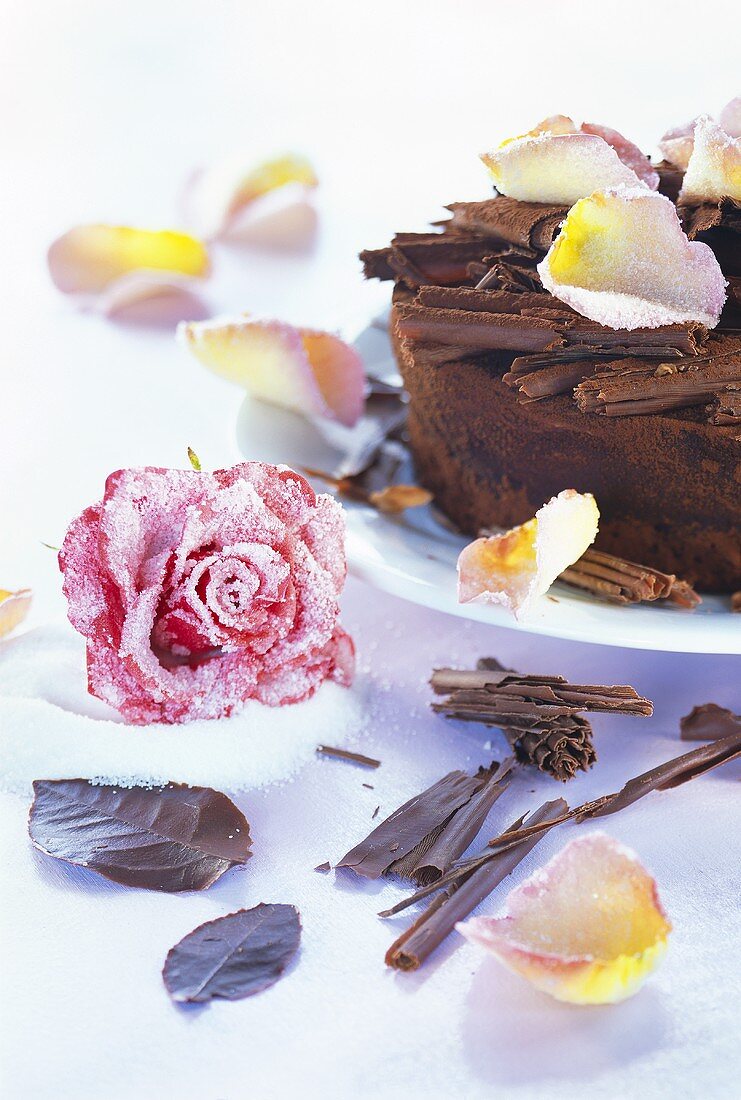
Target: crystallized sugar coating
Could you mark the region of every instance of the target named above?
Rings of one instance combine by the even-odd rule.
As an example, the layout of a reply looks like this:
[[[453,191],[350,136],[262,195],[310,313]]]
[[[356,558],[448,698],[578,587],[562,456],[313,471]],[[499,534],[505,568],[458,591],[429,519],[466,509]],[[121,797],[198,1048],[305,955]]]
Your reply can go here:
[[[338,597],[345,579],[344,530],[339,504],[327,496],[317,498],[307,481],[290,469],[246,462],[231,469],[210,473],[150,468],[117,471],[107,479],[103,501],[85,510],[69,527],[60,555],[70,622],[86,637],[89,690],[136,723],[227,717],[248,698],[275,705],[307,699],[327,677],[348,685],[353,675],[353,645],[338,623]]]
[[[741,137],[733,137],[719,124],[706,117],[698,119],[694,132],[694,145],[686,170],[680,194],[680,201],[693,202],[705,200],[716,201],[724,197],[741,200]],[[728,109],[729,120],[733,123],[732,112],[730,103]]]
[[[634,171],[637,177],[651,189],[656,190],[659,184],[659,176],[651,166],[650,161],[636,145],[617,131],[609,127],[599,124],[584,122],[581,126],[581,132],[599,136],[614,149],[622,163]]]
[[[643,189],[616,189],[597,192],[574,205],[538,271],[545,288],[584,316],[612,328],[651,328],[695,320],[713,328],[717,323],[725,301],[725,280],[712,250],[701,242],[689,242],[681,227],[674,205],[663,195]]]
[[[570,205],[597,189],[621,186],[641,187],[641,181],[633,170],[622,161],[614,148],[599,134],[579,132],[528,136],[507,142],[498,149],[482,157],[499,192],[517,200]]]

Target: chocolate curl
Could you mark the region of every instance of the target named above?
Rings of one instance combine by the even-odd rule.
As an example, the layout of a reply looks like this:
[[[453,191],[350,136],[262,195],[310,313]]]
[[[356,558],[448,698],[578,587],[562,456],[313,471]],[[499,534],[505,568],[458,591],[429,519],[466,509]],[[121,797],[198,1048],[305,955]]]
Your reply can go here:
[[[701,598],[687,582],[678,580],[676,576],[608,554],[589,548],[580,559],[561,574],[559,580],[607,601],[620,604],[628,604],[666,599],[683,607],[693,608],[701,602]]]
[[[435,693],[449,696],[442,702],[432,704],[432,709],[448,717],[481,722],[501,728],[521,761],[532,764],[562,781],[572,778],[577,770],[588,770],[596,758],[591,739],[591,726],[578,712],[613,711],[649,717],[653,710],[652,702],[641,697],[629,686],[572,685],[560,676],[523,676],[505,668],[493,659],[482,659],[475,670],[438,669],[433,672],[431,684]]]
[[[703,202],[696,204],[679,204],[677,210],[684,229],[689,239],[693,240],[712,230],[726,230],[730,233],[741,234],[741,202],[730,197],[725,197],[715,202]]]
[[[453,930],[457,922],[463,919],[506,878],[542,837],[542,833],[520,843],[516,850],[499,853],[483,865],[471,871],[440,894],[417,920],[390,947],[385,958],[386,965],[395,969],[406,971],[418,969],[421,964]],[[568,805],[561,799],[544,804],[530,816],[529,823],[542,824],[544,833],[561,817]]]
[[[581,412],[610,416],[644,415],[704,404],[733,384],[741,384],[741,349],[736,348],[700,359],[683,361],[679,363],[661,363],[657,367],[629,360],[624,363],[608,364],[593,377],[581,382],[573,392]]]
[[[336,866],[345,867],[366,878],[375,879],[387,874],[395,874],[421,882],[430,882],[437,878],[462,854],[479,831],[491,807],[507,786],[514,761],[510,758],[497,768],[481,771],[473,777],[461,771],[453,771],[426,790],[410,799],[374,829],[370,834],[343,857]]]
[[[532,250],[537,253],[545,253],[550,247],[568,211],[568,207],[562,205],[522,202],[500,195],[481,202],[453,203],[446,207],[453,215],[450,224],[451,228],[469,231],[522,248]]]
[[[736,714],[729,709],[713,703],[708,703],[701,705],[695,706],[689,714],[680,719],[680,735],[682,740],[695,740],[706,741],[717,740],[741,732],[741,715]]]

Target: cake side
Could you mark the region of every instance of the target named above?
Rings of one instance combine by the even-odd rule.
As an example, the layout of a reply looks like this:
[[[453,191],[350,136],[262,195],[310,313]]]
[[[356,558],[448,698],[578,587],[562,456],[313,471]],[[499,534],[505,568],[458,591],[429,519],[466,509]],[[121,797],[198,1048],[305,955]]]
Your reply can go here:
[[[567,486],[596,496],[602,513],[597,547],[687,577],[708,592],[727,592],[741,587],[741,454],[736,431],[706,424],[692,409],[665,415],[609,418],[583,414],[568,395],[522,404],[501,378],[511,359],[495,353],[446,363],[432,361],[424,348],[395,334],[398,301],[391,314],[395,353],[410,398],[409,435],[419,480],[434,494],[437,505],[466,533],[475,534],[488,525],[507,527],[527,521],[544,502]]]

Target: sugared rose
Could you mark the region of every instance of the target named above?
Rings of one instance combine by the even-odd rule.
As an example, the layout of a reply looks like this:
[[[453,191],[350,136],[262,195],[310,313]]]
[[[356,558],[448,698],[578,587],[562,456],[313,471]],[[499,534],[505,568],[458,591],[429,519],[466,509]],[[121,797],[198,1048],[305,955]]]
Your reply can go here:
[[[246,462],[231,469],[210,473],[152,468],[121,470],[108,477],[102,502],[86,509],[69,527],[60,555],[70,621],[87,639],[88,689],[135,723],[227,717],[249,698],[276,705],[307,699],[326,678],[349,685],[354,669],[354,644],[338,623],[338,598],[345,580],[344,527],[340,506],[329,496],[316,495],[304,478],[287,468]]]

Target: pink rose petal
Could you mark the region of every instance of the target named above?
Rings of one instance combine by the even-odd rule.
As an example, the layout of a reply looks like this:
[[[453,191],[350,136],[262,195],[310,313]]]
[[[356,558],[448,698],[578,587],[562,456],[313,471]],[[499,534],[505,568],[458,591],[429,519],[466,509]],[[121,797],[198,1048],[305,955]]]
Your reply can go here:
[[[652,190],[656,190],[659,185],[659,176],[651,166],[650,161],[635,144],[630,141],[617,131],[608,127],[598,124],[584,122],[581,126],[581,132],[589,134],[594,134],[604,139],[615,151],[620,159],[626,166],[634,171],[638,178]]]
[[[218,318],[209,322],[182,325],[179,332],[181,339],[203,364],[222,376],[241,385],[257,398],[304,414],[335,420],[352,427],[362,414],[364,404],[365,376],[362,360],[356,350],[333,334],[309,329],[300,329],[280,321],[254,321],[247,318]]]

